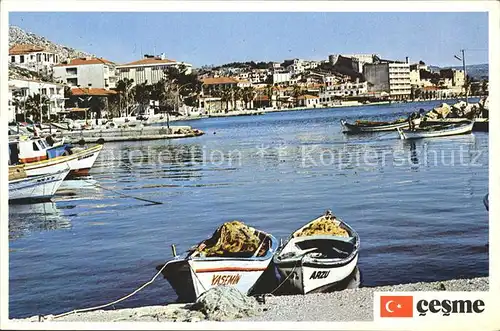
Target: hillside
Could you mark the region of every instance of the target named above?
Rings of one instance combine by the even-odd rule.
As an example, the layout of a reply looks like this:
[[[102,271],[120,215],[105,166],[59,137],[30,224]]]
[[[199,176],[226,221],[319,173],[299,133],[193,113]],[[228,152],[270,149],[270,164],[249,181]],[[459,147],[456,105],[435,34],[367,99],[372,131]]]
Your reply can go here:
[[[9,48],[15,44],[29,44],[38,46],[43,47],[59,55],[59,58],[63,61],[69,58],[86,57],[91,56],[95,56],[89,53],[73,49],[73,48],[57,44],[49,40],[44,37],[25,31],[19,27],[15,26],[9,26]]]

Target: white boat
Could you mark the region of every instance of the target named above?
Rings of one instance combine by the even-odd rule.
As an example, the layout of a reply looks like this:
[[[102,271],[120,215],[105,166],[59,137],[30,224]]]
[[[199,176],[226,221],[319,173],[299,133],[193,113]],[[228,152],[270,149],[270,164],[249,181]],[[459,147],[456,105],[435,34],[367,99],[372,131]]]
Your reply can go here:
[[[398,128],[397,130],[401,139],[417,139],[434,137],[438,137],[471,133],[474,123],[473,121],[467,121],[469,120],[457,123],[442,125],[431,125],[423,127],[418,128],[414,130],[403,130]]]
[[[259,246],[253,251],[231,253],[226,251],[216,255],[203,256],[204,245],[210,245],[218,233],[224,233],[229,228],[225,222],[214,234],[211,238],[199,244],[196,248],[176,257],[165,264],[157,266],[157,270],[161,270],[163,274],[177,294],[179,301],[192,302],[200,295],[211,288],[222,285],[233,286],[245,294],[250,294],[258,280],[269,265],[278,246],[276,238],[271,235],[240,223],[245,227],[245,231],[258,236]],[[236,238],[231,234],[230,238]]]
[[[53,146],[49,146],[45,139],[41,138],[33,138],[31,139],[20,139],[9,142],[10,158],[10,164],[16,164],[20,163],[25,164],[25,170],[28,176],[34,176],[53,173],[66,169],[68,164],[70,168],[69,176],[78,176],[87,174],[93,165],[104,145],[98,145],[88,148],[79,148],[69,147],[69,145],[57,143]]]
[[[273,262],[279,273],[280,277],[279,282],[288,289],[290,293],[299,293],[303,294],[326,291],[345,281],[356,271],[360,242],[358,234],[346,223],[332,215],[329,210],[325,214],[310,222],[294,232],[284,246],[280,248],[273,258]],[[323,226],[336,230],[329,232],[337,234],[310,234],[310,232],[318,228]],[[314,231],[318,233],[327,233],[330,231]]]
[[[36,200],[48,200],[52,198],[64,179],[68,174],[70,170],[68,166],[66,169],[55,173],[35,176],[12,180],[9,181],[9,203]]]

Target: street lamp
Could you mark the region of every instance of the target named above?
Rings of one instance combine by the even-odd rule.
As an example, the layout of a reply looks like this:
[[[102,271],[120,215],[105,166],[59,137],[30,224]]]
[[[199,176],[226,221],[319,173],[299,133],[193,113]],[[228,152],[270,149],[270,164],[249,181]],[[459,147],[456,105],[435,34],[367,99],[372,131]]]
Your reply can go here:
[[[461,50],[462,56],[463,57],[460,57],[456,55],[454,55],[455,58],[462,61],[463,68],[464,74],[464,84],[466,101],[466,105],[468,105],[468,97],[467,78],[466,68],[465,57],[465,50],[463,49]]]

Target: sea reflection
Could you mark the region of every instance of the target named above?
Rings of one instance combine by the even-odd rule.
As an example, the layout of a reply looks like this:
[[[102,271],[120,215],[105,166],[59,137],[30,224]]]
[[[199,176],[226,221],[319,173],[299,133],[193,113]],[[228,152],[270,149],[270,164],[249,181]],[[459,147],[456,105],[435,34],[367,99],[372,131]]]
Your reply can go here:
[[[55,202],[43,202],[45,203],[27,204],[23,204],[9,205],[9,240],[15,240],[28,235],[33,232],[38,232],[71,228],[71,222],[57,206]]]

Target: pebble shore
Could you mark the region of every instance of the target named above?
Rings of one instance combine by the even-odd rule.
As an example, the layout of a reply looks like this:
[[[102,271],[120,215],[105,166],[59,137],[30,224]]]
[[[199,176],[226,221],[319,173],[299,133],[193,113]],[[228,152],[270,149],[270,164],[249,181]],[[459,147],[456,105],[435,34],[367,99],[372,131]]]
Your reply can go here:
[[[470,279],[461,279],[424,283],[416,283],[376,287],[367,287],[328,293],[286,296],[266,296],[264,305],[260,305],[259,312],[253,316],[237,319],[237,321],[373,321],[373,293],[381,291],[391,292],[404,291],[488,291],[489,287],[488,276]],[[68,315],[53,320],[50,314],[41,321],[82,322],[129,322],[180,321],[197,322],[205,320],[205,316],[198,311],[188,310],[189,304],[171,304],[163,306],[157,306],[112,310],[102,310]],[[29,318],[10,320],[14,322],[39,322],[39,316],[34,316]]]

